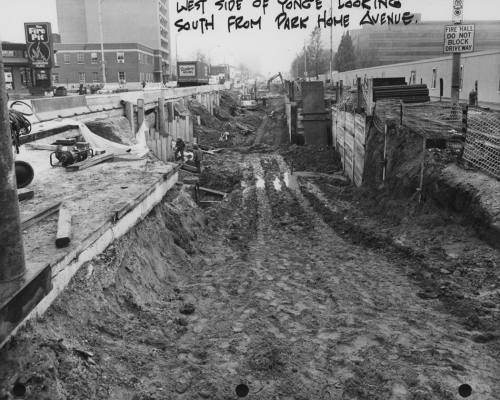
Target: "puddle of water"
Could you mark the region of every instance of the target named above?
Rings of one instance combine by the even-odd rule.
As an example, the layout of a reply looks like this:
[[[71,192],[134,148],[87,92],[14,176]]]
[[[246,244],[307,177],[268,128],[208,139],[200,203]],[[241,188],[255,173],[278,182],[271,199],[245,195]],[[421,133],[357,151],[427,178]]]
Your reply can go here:
[[[286,171],[284,174],[284,181],[287,187],[291,189],[295,190],[299,189],[298,182],[296,176],[292,175],[289,171]]]
[[[259,188],[264,188],[265,186],[265,182],[263,178],[261,176],[257,175],[256,178],[257,178],[256,187]]]
[[[273,183],[274,183],[274,186],[277,191],[281,191],[281,185],[280,181],[278,177],[276,177]]]

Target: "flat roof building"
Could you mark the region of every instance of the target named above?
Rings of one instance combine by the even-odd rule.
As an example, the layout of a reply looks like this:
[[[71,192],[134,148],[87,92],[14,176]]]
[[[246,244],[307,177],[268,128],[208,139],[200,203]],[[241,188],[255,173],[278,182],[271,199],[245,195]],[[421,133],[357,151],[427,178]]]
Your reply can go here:
[[[100,3],[102,23],[102,34],[105,47],[109,45],[116,48],[118,44],[131,44],[153,53],[154,62],[153,77],[153,82],[166,82],[172,74],[171,67],[171,53],[169,23],[169,8],[167,0],[105,0]],[[91,46],[101,43],[99,17],[99,5],[98,0],[56,0],[59,31],[61,38],[61,45],[89,44]]]
[[[453,25],[451,21],[421,21],[421,14],[414,14],[414,22],[406,26],[402,24],[394,25],[363,25],[363,28],[349,31],[354,47],[359,50],[370,50],[374,59],[372,65],[386,65],[416,61],[444,56],[444,25]],[[475,24],[475,30],[474,51],[498,50],[500,46],[500,21],[471,21],[463,21],[463,24]]]

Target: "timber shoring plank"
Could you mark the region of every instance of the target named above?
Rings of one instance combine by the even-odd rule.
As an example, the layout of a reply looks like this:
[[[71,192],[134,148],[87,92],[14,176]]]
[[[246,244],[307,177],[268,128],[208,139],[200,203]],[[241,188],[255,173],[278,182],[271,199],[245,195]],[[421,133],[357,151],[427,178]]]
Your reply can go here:
[[[21,229],[24,230],[58,211],[61,204],[61,202],[58,202],[38,212],[32,214],[26,217],[21,219]]]
[[[115,158],[113,153],[108,153],[110,154],[104,154],[97,156],[91,158],[81,162],[77,163],[71,165],[66,167],[66,171],[68,172],[82,170],[106,161],[111,161]]]

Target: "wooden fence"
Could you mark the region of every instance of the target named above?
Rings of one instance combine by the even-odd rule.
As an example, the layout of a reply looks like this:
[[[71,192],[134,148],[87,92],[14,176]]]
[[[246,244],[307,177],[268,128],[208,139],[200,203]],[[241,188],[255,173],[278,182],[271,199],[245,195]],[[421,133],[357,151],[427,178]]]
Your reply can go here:
[[[361,186],[363,177],[365,153],[366,129],[366,114],[353,114],[345,111],[341,111],[332,106],[332,132],[334,145],[336,150],[340,155],[344,170],[357,186]]]

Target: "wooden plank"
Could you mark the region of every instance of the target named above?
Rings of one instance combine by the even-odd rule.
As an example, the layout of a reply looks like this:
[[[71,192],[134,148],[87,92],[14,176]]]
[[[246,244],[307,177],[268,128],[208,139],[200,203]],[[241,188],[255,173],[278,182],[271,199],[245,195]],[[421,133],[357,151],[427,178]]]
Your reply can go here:
[[[164,137],[162,137],[161,140],[162,147],[163,151],[162,150],[163,157],[163,161],[167,162],[168,160],[168,138]]]
[[[29,189],[19,189],[17,190],[18,196],[18,201],[22,201],[30,199],[34,197],[34,191]]]
[[[114,156],[113,152],[108,154],[105,154],[93,157],[93,158],[77,163],[74,164],[66,167],[66,171],[69,172],[81,170],[85,169],[98,164],[101,163],[113,160]]]
[[[57,248],[62,248],[66,247],[70,244],[71,240],[71,214],[68,202],[63,202],[60,207],[59,210],[58,226],[55,244]]]
[[[62,202],[58,202],[42,210],[21,219],[21,229],[24,230],[58,211],[58,210]]]
[[[221,196],[225,196],[226,194],[227,193],[223,192],[207,188],[203,187],[199,187],[199,191],[200,190],[204,192],[209,194]]]
[[[57,145],[40,144],[32,143],[27,143],[29,144],[25,144],[25,147],[37,150],[44,150],[51,151],[55,151],[57,147]]]
[[[194,173],[198,173],[197,168],[189,165],[183,164],[181,165],[181,169],[182,169],[186,171]]]
[[[154,136],[155,140],[159,140],[160,139],[160,135],[159,131],[155,131],[154,134]]]

